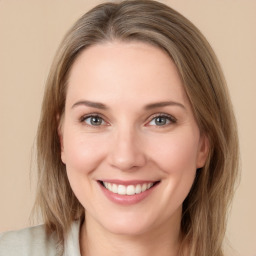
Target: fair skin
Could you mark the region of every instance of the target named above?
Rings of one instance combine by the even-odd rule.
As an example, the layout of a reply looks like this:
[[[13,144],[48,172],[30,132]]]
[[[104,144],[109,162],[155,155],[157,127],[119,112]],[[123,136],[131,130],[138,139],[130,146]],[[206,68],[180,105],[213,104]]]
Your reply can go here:
[[[209,146],[206,139],[200,132],[192,112],[191,107],[176,68],[174,64],[167,54],[153,46],[137,42],[130,43],[114,42],[109,42],[90,47],[82,52],[74,63],[69,77],[65,111],[60,130],[62,149],[61,157],[66,166],[68,177],[73,191],[86,210],[85,221],[81,227],[80,238],[81,256],[88,256],[96,255],[149,256],[159,255],[164,256],[177,255],[180,243],[180,227],[182,208],[182,204],[190,190],[194,180],[197,168],[204,166]],[[144,183],[146,187],[146,191],[141,191]]]

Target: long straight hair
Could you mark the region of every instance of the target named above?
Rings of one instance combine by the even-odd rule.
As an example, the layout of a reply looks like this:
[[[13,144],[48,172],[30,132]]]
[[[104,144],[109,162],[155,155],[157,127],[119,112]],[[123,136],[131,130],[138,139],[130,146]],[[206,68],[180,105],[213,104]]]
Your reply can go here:
[[[233,196],[235,184],[238,174],[239,151],[236,124],[228,91],[220,66],[214,53],[208,42],[198,29],[189,21],[176,11],[165,5],[155,1],[147,0],[129,0],[116,3],[105,3],[97,6],[81,17],[69,31],[60,46],[53,62],[46,85],[37,137],[38,185],[35,208],[40,210],[48,232],[55,233],[59,243],[63,247],[66,235],[73,221],[80,218],[84,215],[84,209],[75,196],[70,186],[65,169],[60,157],[61,151],[58,133],[59,122],[64,112],[68,76],[73,63],[82,51],[92,45],[115,41],[127,42],[136,41],[147,43],[164,50],[176,64],[200,131],[208,137],[210,144],[210,152],[205,166],[197,171],[195,181],[189,194],[183,204],[183,211],[181,227],[183,244],[189,244],[189,256],[223,256],[222,247],[226,226],[228,207]]]

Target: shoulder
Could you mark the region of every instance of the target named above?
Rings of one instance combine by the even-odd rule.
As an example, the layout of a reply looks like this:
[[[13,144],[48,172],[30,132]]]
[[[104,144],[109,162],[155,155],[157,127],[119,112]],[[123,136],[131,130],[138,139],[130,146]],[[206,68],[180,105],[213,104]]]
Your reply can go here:
[[[24,255],[29,256],[36,255],[40,256],[47,255],[47,256],[56,255],[56,242],[52,234],[49,238],[46,233],[44,224],[39,226],[37,226],[16,231],[7,232],[0,235],[0,256],[18,256],[16,255],[22,256]]]
[[[13,231],[0,234],[0,256],[55,256],[58,254],[57,243],[54,234],[48,236],[44,225],[40,225],[38,226],[32,227],[24,229],[17,231]],[[81,223],[80,220],[73,222],[67,236],[65,243],[65,256],[75,255],[79,256],[80,254],[79,238],[80,226]]]

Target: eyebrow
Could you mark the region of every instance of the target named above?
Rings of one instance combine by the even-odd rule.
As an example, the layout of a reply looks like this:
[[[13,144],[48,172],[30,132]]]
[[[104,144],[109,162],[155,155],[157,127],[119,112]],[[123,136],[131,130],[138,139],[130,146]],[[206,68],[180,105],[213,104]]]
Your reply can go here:
[[[72,105],[72,108],[83,105],[86,106],[94,108],[96,108],[104,110],[108,109],[106,105],[102,104],[103,103],[89,101],[85,100],[81,100],[83,101],[79,101]]]
[[[170,106],[178,106],[184,109],[186,109],[184,105],[178,102],[170,101],[166,101],[164,102],[160,102],[149,104],[145,106],[145,109],[148,110],[161,107]]]
[[[163,102],[158,102],[149,104],[144,107],[145,110],[150,110],[156,108],[168,106],[178,106],[184,109],[185,109],[185,106],[182,104],[177,102],[171,101],[165,101]],[[86,100],[81,100],[72,105],[72,108],[79,106],[86,106],[94,108],[102,109],[103,110],[107,110],[108,108],[107,106],[103,104],[98,102],[94,102]]]

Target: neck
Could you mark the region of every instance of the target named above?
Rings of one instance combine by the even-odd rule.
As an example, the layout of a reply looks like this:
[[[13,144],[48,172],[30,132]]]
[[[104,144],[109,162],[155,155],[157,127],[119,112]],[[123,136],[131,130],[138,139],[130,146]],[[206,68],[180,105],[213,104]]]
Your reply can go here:
[[[108,256],[129,256],[127,255],[140,256],[178,256],[180,247],[180,223],[164,223],[162,227],[155,228],[148,232],[134,235],[123,235],[112,233],[105,229],[98,223],[93,220],[90,216],[86,215],[85,221],[82,225],[80,235],[80,240],[81,256],[92,256],[96,255],[101,256],[101,255]]]

